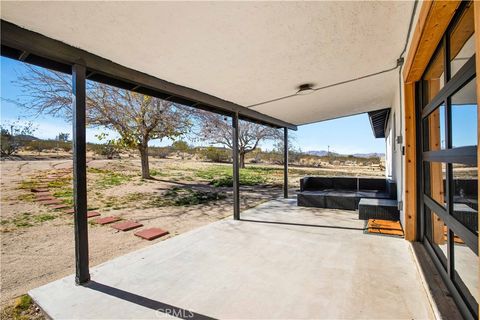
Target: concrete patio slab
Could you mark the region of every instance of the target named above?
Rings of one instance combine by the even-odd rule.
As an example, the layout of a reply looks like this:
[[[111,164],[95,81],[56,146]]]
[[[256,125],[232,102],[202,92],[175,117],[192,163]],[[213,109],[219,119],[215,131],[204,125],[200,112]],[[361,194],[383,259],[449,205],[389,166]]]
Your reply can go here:
[[[182,318],[261,319],[271,318],[278,319],[320,318],[339,319],[357,318],[384,319],[430,319],[434,317],[413,256],[410,243],[400,238],[363,234],[363,222],[354,221],[355,212],[325,209],[297,208],[294,200],[272,201],[242,213],[244,221],[222,220],[109,261],[91,269],[92,280],[87,286],[74,285],[74,276],[70,276],[30,291],[30,295],[49,316],[55,319],[149,319],[168,318],[172,315]]]

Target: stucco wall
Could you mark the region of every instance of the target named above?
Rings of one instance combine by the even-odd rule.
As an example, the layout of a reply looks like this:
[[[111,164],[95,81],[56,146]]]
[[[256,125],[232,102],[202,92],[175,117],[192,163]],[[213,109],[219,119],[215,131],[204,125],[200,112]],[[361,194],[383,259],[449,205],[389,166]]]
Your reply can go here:
[[[404,123],[403,122],[404,113],[403,92],[403,87],[398,86],[393,101],[388,123],[386,129],[386,153],[387,157],[386,168],[386,177],[395,180],[397,184],[397,199],[402,202],[403,196],[403,184],[404,180],[402,163],[403,159],[402,152],[403,143],[397,143],[397,136],[403,136]],[[404,213],[402,209],[400,213],[400,219],[403,226],[404,224]],[[400,102],[400,89],[401,91],[402,102]]]
[[[385,137],[386,141],[386,155],[388,155],[386,163],[386,176],[396,181],[397,185],[397,199],[403,202],[404,196],[404,186],[405,176],[404,172],[405,164],[405,158],[402,154],[402,150],[404,146],[405,138],[405,98],[403,80],[402,71],[403,73],[403,66],[397,77],[398,81],[391,104],[391,110],[388,123],[386,129],[386,133]],[[417,25],[420,9],[420,5],[418,5],[413,21],[412,29],[405,52],[404,59],[409,51],[412,40],[413,31]],[[405,224],[405,216],[403,208],[404,204],[400,213],[400,220],[403,227]],[[397,143],[397,136],[401,137],[400,143]],[[391,178],[389,175],[391,172]]]

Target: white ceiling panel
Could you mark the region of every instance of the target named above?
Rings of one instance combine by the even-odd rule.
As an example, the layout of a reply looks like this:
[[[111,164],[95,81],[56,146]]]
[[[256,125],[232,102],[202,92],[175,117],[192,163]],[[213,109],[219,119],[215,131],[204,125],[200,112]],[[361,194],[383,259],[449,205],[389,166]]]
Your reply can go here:
[[[1,1],[1,19],[90,52],[128,67],[173,83],[189,87],[246,107],[265,101],[295,93],[297,86],[303,83],[312,83],[318,87],[354,78],[393,67],[405,44],[413,2],[390,1],[342,2],[150,2],[116,1],[96,2],[82,1],[44,2],[17,2]],[[393,98],[398,72],[394,72],[320,91],[307,96],[293,98],[254,107],[258,111],[294,124],[308,123],[389,106]]]

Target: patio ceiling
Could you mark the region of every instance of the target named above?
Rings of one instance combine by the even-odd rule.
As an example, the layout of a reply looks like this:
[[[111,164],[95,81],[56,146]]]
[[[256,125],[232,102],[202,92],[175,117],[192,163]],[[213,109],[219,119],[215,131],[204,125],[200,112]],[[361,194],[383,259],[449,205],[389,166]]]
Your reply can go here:
[[[395,67],[399,56],[404,47],[414,2],[168,2],[14,2],[2,1],[2,19],[152,76],[206,93],[287,122],[299,125],[388,107],[393,103],[395,89],[398,84],[398,69],[371,77],[317,91],[308,95],[296,96],[264,104],[259,103],[294,94],[300,84],[311,83],[317,88]]]

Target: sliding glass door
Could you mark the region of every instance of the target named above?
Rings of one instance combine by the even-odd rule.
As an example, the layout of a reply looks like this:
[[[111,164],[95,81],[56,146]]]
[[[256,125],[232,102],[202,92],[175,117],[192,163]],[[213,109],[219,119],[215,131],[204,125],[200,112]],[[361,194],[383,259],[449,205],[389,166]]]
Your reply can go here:
[[[446,283],[463,312],[469,316],[478,318],[478,263],[478,224],[477,127],[478,123],[475,63],[475,45],[473,3],[466,2],[461,6],[439,45],[417,87],[419,106],[417,112],[420,128],[418,132],[422,159],[419,171],[421,196],[419,200],[421,216],[420,230],[424,242]]]

